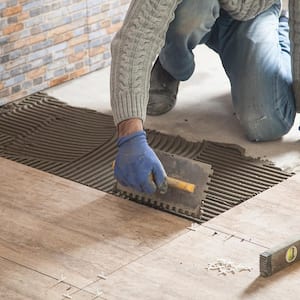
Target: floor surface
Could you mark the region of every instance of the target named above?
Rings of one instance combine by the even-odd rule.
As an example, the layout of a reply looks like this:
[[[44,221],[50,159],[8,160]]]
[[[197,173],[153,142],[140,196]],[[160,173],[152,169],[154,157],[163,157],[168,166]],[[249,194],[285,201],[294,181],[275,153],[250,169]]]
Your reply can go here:
[[[208,299],[232,300],[239,299],[255,299],[264,300],[299,299],[299,287],[300,265],[296,264],[268,278],[260,278],[258,258],[260,253],[295,235],[300,224],[300,208],[298,204],[300,191],[300,173],[202,225],[192,226],[189,221],[128,201],[104,193],[65,179],[4,159],[0,157],[0,298],[10,300],[70,299],[75,300],[109,299],[128,300],[143,299],[147,300]],[[291,132],[279,141],[259,144],[247,142],[237,121],[233,116],[228,82],[216,55],[203,46],[197,49],[197,70],[191,79],[181,85],[178,103],[174,111],[162,117],[147,118],[146,127],[173,134],[178,134],[188,139],[197,141],[206,140],[238,144],[244,147],[249,155],[267,158],[289,171],[300,172],[299,114]],[[106,113],[110,113],[109,98],[109,68],[48,90],[46,92],[72,105],[93,108]],[[219,258],[249,267],[249,271],[238,272],[234,274],[221,275],[215,270],[206,270],[209,263],[215,263]]]
[[[269,278],[260,278],[259,267],[259,255],[267,249],[295,236],[300,224],[300,208],[298,204],[300,189],[300,173],[294,176],[202,225],[194,225],[184,219],[122,199],[65,179],[52,175],[6,159],[0,158],[0,247],[0,298],[8,300],[90,300],[94,299],[121,300],[180,300],[184,299],[193,300],[205,299],[228,300],[254,299],[265,300],[299,299],[300,288],[299,284],[300,264],[296,263]],[[224,275],[215,270],[207,270],[210,263],[216,263],[220,258],[238,268],[245,266],[244,271],[238,271]]]
[[[300,117],[298,113],[293,129],[279,141],[260,143],[254,143],[247,141],[232,108],[229,82],[222,67],[218,56],[206,46],[200,46],[195,50],[196,64],[196,69],[192,77],[187,81],[181,83],[178,96],[178,101],[175,109],[165,115],[158,117],[148,117],[145,124],[146,128],[156,129],[162,132],[179,135],[191,141],[198,141],[207,140],[228,143],[238,144],[246,149],[246,154],[255,157],[259,157],[273,161],[276,165],[288,171],[300,172],[300,133],[298,129],[300,122]],[[47,90],[45,92],[72,105],[91,108],[106,113],[111,113],[110,104],[109,82],[110,68],[106,68]]]

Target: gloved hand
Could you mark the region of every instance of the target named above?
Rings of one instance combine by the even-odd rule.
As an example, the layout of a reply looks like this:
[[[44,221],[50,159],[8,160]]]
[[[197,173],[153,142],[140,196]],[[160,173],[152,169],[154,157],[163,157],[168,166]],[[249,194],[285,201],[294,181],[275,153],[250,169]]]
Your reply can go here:
[[[167,186],[166,177],[166,173],[161,163],[156,155],[147,142],[145,131],[138,131],[134,133],[118,139],[117,144],[119,149],[117,155],[115,163],[114,174],[119,183],[125,186],[128,186],[140,192],[149,194],[154,193],[157,189],[162,192],[166,192]]]

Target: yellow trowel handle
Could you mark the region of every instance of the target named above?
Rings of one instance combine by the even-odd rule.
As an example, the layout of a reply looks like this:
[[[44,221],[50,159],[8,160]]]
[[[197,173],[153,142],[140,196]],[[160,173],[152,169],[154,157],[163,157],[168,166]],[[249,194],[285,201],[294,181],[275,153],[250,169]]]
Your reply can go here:
[[[167,180],[168,186],[170,186],[179,190],[185,191],[191,193],[193,193],[195,190],[196,185],[188,182],[187,182],[171,177],[167,176]],[[115,161],[113,161],[112,166],[113,170],[115,166]]]
[[[191,183],[187,182],[171,177],[168,177],[167,175],[167,180],[168,186],[191,193],[193,193],[195,190],[195,185]]]

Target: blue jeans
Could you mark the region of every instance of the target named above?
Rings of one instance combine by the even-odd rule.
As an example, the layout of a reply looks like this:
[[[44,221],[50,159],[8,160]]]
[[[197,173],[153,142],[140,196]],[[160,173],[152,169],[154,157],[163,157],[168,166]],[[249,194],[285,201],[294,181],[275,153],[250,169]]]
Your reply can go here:
[[[221,9],[217,0],[184,0],[175,10],[175,18],[171,23],[167,32],[165,44],[159,56],[162,66],[175,78],[181,81],[186,80],[191,76],[195,68],[194,57],[192,50],[199,44],[205,44],[218,53],[231,84],[231,90],[234,109],[238,118],[250,141],[264,141],[278,139],[289,131],[295,120],[295,101],[292,89],[292,78],[288,22],[279,22],[280,4],[276,4],[253,19],[243,22],[232,19],[225,11]]]

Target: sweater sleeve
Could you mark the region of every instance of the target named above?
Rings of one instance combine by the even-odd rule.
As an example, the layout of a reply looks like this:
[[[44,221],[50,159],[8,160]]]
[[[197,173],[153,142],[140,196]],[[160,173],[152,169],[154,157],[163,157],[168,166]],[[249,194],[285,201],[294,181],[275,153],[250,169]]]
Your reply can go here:
[[[279,1],[280,0],[219,0],[221,7],[229,13],[232,17],[233,18],[238,20],[245,21],[251,19],[255,17],[259,14],[271,7],[271,6]]]
[[[149,94],[150,76],[152,65],[156,57],[164,43],[166,34],[169,24],[174,17],[174,11],[181,0],[133,0],[130,5],[122,27],[119,32],[115,35],[111,45],[112,61],[110,77],[111,103],[112,110],[115,123],[117,124],[124,120],[132,118],[139,118],[144,121],[146,117],[146,110]]]

